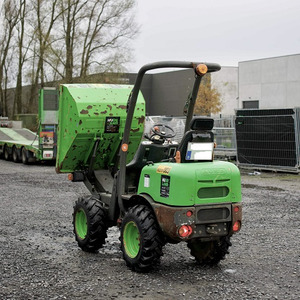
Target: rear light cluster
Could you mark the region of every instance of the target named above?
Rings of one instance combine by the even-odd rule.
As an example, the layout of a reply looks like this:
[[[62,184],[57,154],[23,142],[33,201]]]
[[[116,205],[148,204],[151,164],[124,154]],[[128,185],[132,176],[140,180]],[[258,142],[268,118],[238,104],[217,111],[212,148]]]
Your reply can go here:
[[[209,221],[214,219],[215,220],[224,219],[225,225],[229,223],[231,218],[232,226],[229,232],[234,233],[240,231],[242,224],[241,219],[242,221],[242,207],[241,203],[233,203],[230,210],[230,206],[223,208],[212,208],[199,210],[197,214],[197,219],[204,221],[203,225],[206,225],[208,235],[209,234],[217,235],[228,234],[228,229],[224,230],[216,220],[217,225],[212,225],[212,232],[209,225]],[[182,224],[178,229],[177,233],[180,238],[186,239],[193,234],[193,228],[190,224],[192,222],[187,221],[188,224]],[[191,210],[187,210],[185,213],[186,217],[191,218],[195,213]]]
[[[192,234],[193,230],[191,226],[186,224],[179,227],[178,232],[179,236],[182,238],[186,238]],[[193,215],[193,211],[189,210],[186,212],[186,216],[189,218]]]
[[[183,225],[179,228],[178,232],[179,236],[183,238],[185,238],[191,235],[192,233],[192,227],[189,225]]]
[[[235,213],[239,212],[240,209],[239,206],[235,206],[233,210],[234,210]]]
[[[233,225],[232,230],[233,228],[233,232],[236,232],[240,230],[241,226],[241,225],[240,221],[236,221]]]
[[[189,210],[189,211],[186,212],[186,216],[189,217],[191,217],[193,214],[193,212]]]
[[[233,222],[232,229],[233,233],[238,232],[241,228],[242,209],[242,208],[241,204],[234,204],[233,207]]]

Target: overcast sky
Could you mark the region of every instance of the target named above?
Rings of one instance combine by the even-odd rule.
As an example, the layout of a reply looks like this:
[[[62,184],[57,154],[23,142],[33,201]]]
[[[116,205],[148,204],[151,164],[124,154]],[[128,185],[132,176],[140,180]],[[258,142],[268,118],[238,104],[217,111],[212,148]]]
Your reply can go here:
[[[217,62],[224,66],[238,66],[238,62],[248,60],[294,54],[300,53],[300,0],[180,0],[137,0],[137,22],[141,25],[139,37],[133,42],[134,54],[134,62],[128,66],[129,71],[136,72],[143,64],[161,60],[176,60]]]

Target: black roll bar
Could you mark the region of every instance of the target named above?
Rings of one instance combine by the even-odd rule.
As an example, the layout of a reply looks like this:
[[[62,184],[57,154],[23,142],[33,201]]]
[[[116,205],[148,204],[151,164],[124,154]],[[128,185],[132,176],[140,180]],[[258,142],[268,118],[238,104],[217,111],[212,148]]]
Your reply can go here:
[[[124,207],[122,201],[122,196],[125,192],[126,161],[128,148],[131,125],[138,96],[143,78],[144,74],[148,71],[163,68],[175,68],[194,69],[195,73],[195,80],[192,93],[192,97],[190,101],[186,121],[186,125],[185,130],[186,132],[192,118],[196,99],[198,92],[201,79],[205,74],[199,74],[196,69],[198,65],[203,64],[207,66],[207,73],[218,71],[221,69],[221,65],[214,63],[206,63],[175,61],[163,61],[161,62],[157,62],[145,65],[141,67],[139,71],[132,91],[128,101],[127,116],[124,131],[123,137],[120,150],[120,167],[118,179],[118,185],[117,189],[118,197],[118,203],[121,211],[124,212]]]

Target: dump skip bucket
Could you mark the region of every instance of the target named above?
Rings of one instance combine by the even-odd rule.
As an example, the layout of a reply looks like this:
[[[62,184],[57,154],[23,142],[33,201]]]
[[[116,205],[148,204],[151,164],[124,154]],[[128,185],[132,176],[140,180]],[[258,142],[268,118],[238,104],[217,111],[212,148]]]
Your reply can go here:
[[[95,160],[93,166],[94,170],[101,169],[107,169],[114,165],[116,157],[118,153],[125,127],[127,102],[133,86],[125,85],[89,84],[66,84],[60,86],[59,111],[59,121],[57,137],[57,149],[56,172],[72,172],[86,169],[89,166],[91,157],[95,147],[95,143],[99,143],[97,148]],[[127,161],[131,161],[139,145],[144,130],[145,108],[145,103],[142,95],[140,92],[138,99],[136,108],[130,131],[130,140]]]

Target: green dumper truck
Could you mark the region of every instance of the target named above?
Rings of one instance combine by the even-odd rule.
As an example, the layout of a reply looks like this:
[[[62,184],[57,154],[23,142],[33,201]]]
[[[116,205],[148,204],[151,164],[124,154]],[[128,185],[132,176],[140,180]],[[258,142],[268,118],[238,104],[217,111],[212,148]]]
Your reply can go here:
[[[95,252],[105,244],[108,228],[117,225],[120,229],[121,248],[126,265],[134,271],[141,272],[147,271],[160,261],[165,243],[174,243],[185,242],[198,263],[204,265],[215,265],[226,256],[231,245],[230,237],[240,230],[242,222],[241,189],[240,174],[238,168],[230,162],[214,161],[214,153],[213,118],[193,116],[194,107],[201,80],[206,73],[220,71],[220,65],[211,63],[170,62],[150,63],[140,69],[134,86],[89,84],[61,85],[60,92],[56,171],[69,174],[69,179],[75,182],[83,182],[90,191],[90,195],[78,199],[74,205],[73,220],[75,238],[80,248],[85,251]],[[160,68],[192,68],[195,73],[195,81],[189,100],[186,118],[185,134],[179,144],[171,141],[175,134],[172,128],[163,124],[154,124],[150,133],[144,135],[145,103],[140,87],[144,75],[147,71]]]
[[[39,103],[38,120],[37,133],[25,128],[15,128],[9,124],[13,124],[13,122],[3,121],[0,125],[0,156],[3,155],[5,160],[12,160],[17,163],[22,161],[25,165],[26,164],[38,161],[54,161],[56,158],[56,135],[58,120],[58,91],[54,88],[42,88],[39,93]]]

